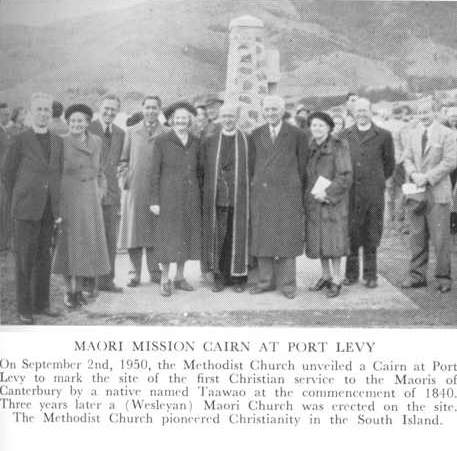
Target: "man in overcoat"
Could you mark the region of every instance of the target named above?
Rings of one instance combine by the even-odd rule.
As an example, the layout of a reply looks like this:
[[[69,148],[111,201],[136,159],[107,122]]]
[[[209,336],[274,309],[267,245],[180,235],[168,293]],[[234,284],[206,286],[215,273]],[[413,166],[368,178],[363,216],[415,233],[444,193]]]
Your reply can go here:
[[[231,104],[224,104],[220,111],[221,131],[210,136],[203,144],[203,172],[204,176],[203,191],[203,245],[202,266],[214,274],[214,281],[212,291],[217,292],[222,291],[226,285],[232,285],[235,292],[244,292],[248,271],[249,200],[249,176],[248,143],[246,135],[236,127],[239,116],[239,109],[237,105]]]
[[[103,172],[105,176],[107,188],[102,200],[102,207],[105,230],[110,262],[111,270],[109,274],[98,279],[98,289],[104,291],[117,292],[121,292],[122,288],[115,285],[114,281],[115,275],[115,262],[120,214],[120,192],[117,171],[124,143],[125,133],[122,129],[113,123],[120,109],[120,100],[118,96],[114,94],[108,94],[104,96],[101,106],[99,118],[91,123],[88,130],[102,139],[102,150],[101,163]]]
[[[288,299],[296,296],[296,257],[304,252],[304,214],[303,195],[305,184],[306,167],[308,155],[308,143],[305,133],[300,129],[281,120],[285,110],[284,100],[277,96],[266,96],[263,102],[263,113],[267,123],[254,130],[250,138],[250,152],[252,179],[251,190],[252,245],[251,252],[258,259],[259,281],[251,290],[251,294],[257,294],[278,288]]]
[[[401,288],[415,288],[425,286],[429,256],[429,239],[433,245],[436,256],[436,265],[435,276],[437,280],[437,288],[440,292],[445,293],[451,290],[451,245],[449,224],[450,220],[450,206],[452,202],[452,192],[450,175],[457,166],[457,145],[455,133],[437,121],[436,116],[437,106],[430,98],[419,102],[417,114],[420,124],[410,133],[405,152],[404,163],[407,177],[420,188],[425,188],[424,192],[407,196],[407,208],[409,213],[411,258],[409,275],[403,283]]]
[[[61,221],[59,209],[60,197],[60,186],[63,164],[63,142],[61,138],[48,131],[52,108],[52,98],[46,94],[34,94],[31,99],[30,108],[32,127],[15,136],[13,141],[7,152],[1,172],[3,182],[8,192],[12,197],[12,213],[14,220],[15,252],[16,256],[16,281],[19,318],[22,324],[33,324],[33,313],[55,316],[49,309],[50,274],[51,264],[51,247],[55,223]]]
[[[161,98],[149,95],[144,98],[142,106],[144,119],[127,130],[119,167],[119,174],[121,186],[124,191],[121,203],[121,218],[119,238],[119,247],[127,248],[131,264],[129,286],[134,288],[140,284],[142,267],[143,249],[145,249],[148,269],[151,282],[160,283],[161,273],[155,251],[155,232],[156,218],[149,209],[154,145],[156,138],[167,130],[166,126],[161,125],[158,119],[161,109]]]
[[[359,278],[359,247],[363,248],[363,277],[367,288],[377,288],[377,252],[383,232],[384,196],[386,181],[393,173],[395,162],[393,139],[390,132],[375,125],[372,120],[371,104],[369,100],[360,97],[354,105],[355,124],[343,132],[341,137],[348,142],[351,156],[353,171],[353,183],[350,193],[349,224],[350,244],[350,253],[346,262],[346,277],[343,284],[350,285],[356,283]]]

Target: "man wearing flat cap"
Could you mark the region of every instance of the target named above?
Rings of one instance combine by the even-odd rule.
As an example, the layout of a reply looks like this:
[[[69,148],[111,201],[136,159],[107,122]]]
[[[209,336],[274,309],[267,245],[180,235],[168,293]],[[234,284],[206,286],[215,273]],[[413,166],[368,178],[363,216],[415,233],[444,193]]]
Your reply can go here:
[[[12,213],[14,221],[15,250],[16,258],[16,283],[19,319],[22,324],[33,324],[33,314],[55,315],[49,309],[50,274],[51,266],[51,246],[55,221],[60,222],[60,188],[63,165],[63,139],[48,130],[52,109],[52,98],[48,94],[38,93],[32,96],[30,104],[32,127],[16,135],[6,154],[1,172],[2,179],[7,191],[12,198]]]
[[[258,259],[259,277],[258,283],[251,290],[251,294],[258,294],[278,288],[286,298],[294,298],[296,293],[296,257],[304,252],[304,213],[303,196],[308,155],[308,142],[304,131],[281,120],[285,109],[284,100],[278,96],[266,96],[263,101],[263,113],[267,123],[253,131],[250,140],[250,152],[252,180],[251,188],[252,245],[251,252]]]
[[[203,172],[204,176],[203,193],[203,247],[202,266],[214,274],[214,283],[211,291],[217,292],[222,291],[225,286],[232,285],[235,292],[243,292],[247,281],[248,261],[249,199],[249,188],[248,143],[247,137],[242,131],[237,129],[237,123],[239,116],[239,107],[234,104],[223,104],[220,111],[221,130],[207,138],[203,145]]]
[[[207,119],[208,123],[203,132],[202,138],[210,137],[209,136],[220,131],[221,127],[219,120],[220,109],[224,101],[217,96],[210,96],[206,101],[206,105],[205,107],[207,115]]]

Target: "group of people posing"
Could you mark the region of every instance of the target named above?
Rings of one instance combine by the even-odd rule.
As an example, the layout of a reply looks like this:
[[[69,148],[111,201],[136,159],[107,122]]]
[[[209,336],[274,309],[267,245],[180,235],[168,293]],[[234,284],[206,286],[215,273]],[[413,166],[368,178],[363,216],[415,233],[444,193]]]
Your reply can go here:
[[[359,98],[353,104],[354,125],[334,134],[335,122],[327,112],[315,111],[307,119],[307,131],[284,121],[285,105],[282,97],[267,95],[262,104],[265,123],[248,135],[237,127],[239,107],[225,102],[220,108],[218,122],[196,133],[192,123],[197,114],[192,104],[182,101],[163,109],[160,97],[150,94],[142,100],[142,119],[125,131],[113,123],[122,106],[119,97],[110,93],[103,98],[97,120],[90,106],[75,103],[64,111],[67,133],[61,137],[51,129],[52,97],[37,92],[30,100],[31,127],[20,132],[8,143],[1,167],[2,182],[10,200],[13,219],[18,310],[21,323],[32,324],[34,314],[55,314],[49,308],[50,271],[62,275],[66,286],[65,305],[72,310],[83,304],[99,290],[122,292],[114,282],[116,247],[127,249],[131,266],[128,287],[140,285],[144,252],[150,280],[160,285],[160,294],[167,298],[176,290],[192,291],[194,287],[185,279],[185,262],[200,259],[202,275],[211,274],[211,291],[219,292],[230,286],[238,294],[246,290],[248,271],[256,265],[259,276],[249,292],[254,295],[278,289],[288,299],[296,297],[296,257],[302,254],[321,261],[322,276],[308,289],[325,292],[328,298],[339,296],[343,285],[356,284],[360,277],[359,252],[362,248],[363,278],[367,289],[377,287],[377,251],[382,237],[386,181],[393,175],[396,165],[393,135],[373,122],[370,100]],[[452,197],[450,174],[457,166],[457,134],[436,121],[434,101],[420,100],[417,111],[418,125],[409,131],[402,163],[408,178],[416,188],[407,201],[409,216],[412,258],[403,289],[425,286],[430,238],[435,248],[437,289],[444,293],[451,289],[450,241],[449,220]],[[176,263],[176,278],[170,279],[170,263]],[[347,257],[344,274],[341,258]],[[164,113],[167,125],[158,120]]]

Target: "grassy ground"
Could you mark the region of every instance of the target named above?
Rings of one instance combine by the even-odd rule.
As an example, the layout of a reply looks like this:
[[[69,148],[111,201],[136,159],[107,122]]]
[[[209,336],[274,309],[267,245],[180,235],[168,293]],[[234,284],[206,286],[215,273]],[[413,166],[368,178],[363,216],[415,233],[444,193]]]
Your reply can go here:
[[[104,325],[160,325],[183,326],[283,326],[372,327],[457,327],[457,283],[454,283],[452,292],[443,295],[436,291],[432,282],[426,289],[405,290],[405,294],[420,308],[416,310],[335,310],[331,311],[317,310],[305,310],[287,311],[283,310],[265,311],[253,311],[144,315],[101,315],[88,312],[83,309],[76,312],[67,312],[62,309],[63,288],[59,278],[53,278],[52,287],[52,305],[62,313],[59,318],[36,317],[36,323],[41,324]],[[387,227],[379,254],[379,272],[395,286],[399,287],[408,267],[408,238],[404,235],[398,235]],[[3,254],[0,258],[0,266],[1,324],[18,324],[15,301],[14,280],[14,261],[11,255]],[[452,253],[453,279],[457,280],[457,241],[454,237]],[[430,281],[432,281],[433,259],[431,262]]]

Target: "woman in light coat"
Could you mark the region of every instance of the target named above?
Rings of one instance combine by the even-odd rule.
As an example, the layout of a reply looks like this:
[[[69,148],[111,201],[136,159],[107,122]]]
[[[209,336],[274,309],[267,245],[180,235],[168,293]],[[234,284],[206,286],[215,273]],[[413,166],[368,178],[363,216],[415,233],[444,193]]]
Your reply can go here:
[[[101,164],[102,141],[98,136],[88,133],[87,129],[92,117],[92,111],[87,105],[77,104],[69,107],[64,114],[69,126],[69,134],[64,137],[64,164],[62,182],[62,229],[57,246],[53,269],[54,273],[62,274],[66,287],[65,305],[71,309],[88,303],[82,292],[83,278],[101,276],[109,273],[110,267],[106,238],[104,228],[101,201],[103,191],[106,189]]]

